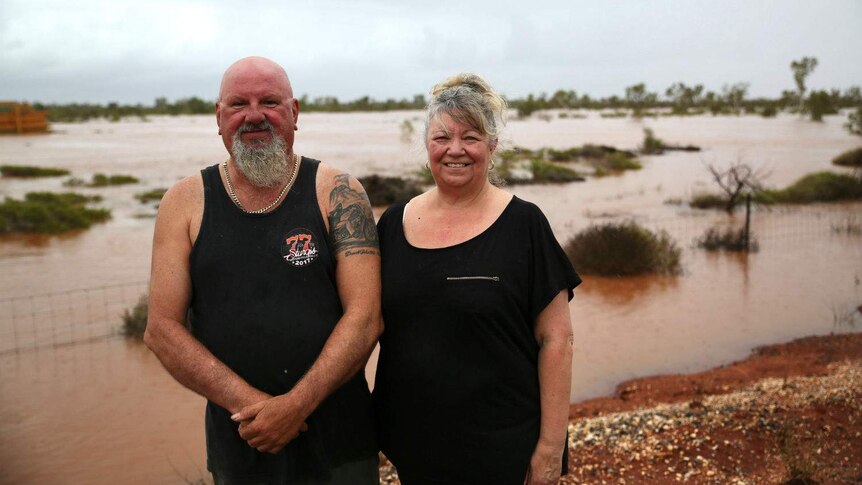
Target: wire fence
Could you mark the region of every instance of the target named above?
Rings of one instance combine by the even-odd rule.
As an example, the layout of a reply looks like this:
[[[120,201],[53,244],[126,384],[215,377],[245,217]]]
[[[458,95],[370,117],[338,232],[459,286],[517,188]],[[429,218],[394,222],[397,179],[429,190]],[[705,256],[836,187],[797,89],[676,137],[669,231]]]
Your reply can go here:
[[[129,283],[23,297],[0,299],[0,355],[75,344],[122,335],[122,315],[134,306],[147,289],[148,282]],[[862,235],[862,215],[859,204],[847,207],[823,208],[799,208],[754,212],[751,218],[752,235],[761,248],[774,248],[804,240],[820,238],[831,233]],[[698,216],[690,215],[673,218],[634,218],[635,222],[653,231],[664,230],[683,247],[693,247],[708,228],[718,226],[739,228],[745,221],[744,215],[729,216],[722,214],[700,212]],[[593,218],[590,224],[600,224],[613,219]]]
[[[0,299],[0,355],[5,354],[88,342],[120,335],[122,327],[122,315],[136,303],[147,288],[147,282],[130,283],[13,298]]]

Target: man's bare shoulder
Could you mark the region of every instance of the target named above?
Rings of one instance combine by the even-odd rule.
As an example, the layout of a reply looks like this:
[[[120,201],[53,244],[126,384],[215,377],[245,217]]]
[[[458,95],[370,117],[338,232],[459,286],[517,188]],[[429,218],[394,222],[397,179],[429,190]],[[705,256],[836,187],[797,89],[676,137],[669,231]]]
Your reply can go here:
[[[204,208],[204,191],[203,180],[200,174],[195,174],[181,180],[172,186],[164,195],[160,203],[157,217],[156,232],[164,235],[175,234],[183,239],[188,238],[189,243],[193,244],[199,232]]]
[[[196,174],[187,177],[179,181],[166,191],[159,205],[159,213],[166,211],[191,214],[195,212],[197,208],[202,209],[204,198],[203,180],[200,174]]]

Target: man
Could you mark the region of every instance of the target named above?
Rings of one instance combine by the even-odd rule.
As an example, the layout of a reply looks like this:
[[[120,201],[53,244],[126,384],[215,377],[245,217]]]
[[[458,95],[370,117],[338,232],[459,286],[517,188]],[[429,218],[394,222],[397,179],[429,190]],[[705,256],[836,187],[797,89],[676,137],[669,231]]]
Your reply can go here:
[[[224,74],[216,109],[218,130],[231,157],[175,184],[163,197],[155,226],[146,343],[178,382],[208,399],[205,418],[208,464],[216,483],[302,483],[353,484],[377,483],[377,455],[369,393],[362,369],[383,328],[380,313],[379,253],[376,231],[367,196],[356,179],[318,161],[295,155],[293,145],[299,110],[286,71],[271,60],[250,56],[231,65]]]

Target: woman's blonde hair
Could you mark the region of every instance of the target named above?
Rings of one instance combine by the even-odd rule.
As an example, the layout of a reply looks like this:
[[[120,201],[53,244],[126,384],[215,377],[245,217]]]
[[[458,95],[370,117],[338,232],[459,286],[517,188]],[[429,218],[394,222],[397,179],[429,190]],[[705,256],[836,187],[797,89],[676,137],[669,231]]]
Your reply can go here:
[[[431,99],[427,108],[425,124],[425,135],[426,139],[431,120],[437,119],[445,113],[457,121],[478,130],[489,137],[492,141],[496,142],[505,122],[505,114],[507,107],[506,101],[492,89],[488,82],[478,75],[470,73],[463,73],[450,77],[434,86],[431,91]]]

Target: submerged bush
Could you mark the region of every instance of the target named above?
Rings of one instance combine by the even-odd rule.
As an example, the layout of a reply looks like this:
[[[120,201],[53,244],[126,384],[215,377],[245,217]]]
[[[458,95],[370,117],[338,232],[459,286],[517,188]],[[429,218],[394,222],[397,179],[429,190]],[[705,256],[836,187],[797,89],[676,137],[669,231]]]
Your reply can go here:
[[[99,173],[94,174],[90,182],[86,182],[82,179],[76,177],[66,180],[63,185],[73,187],[83,186],[92,187],[102,187],[137,183],[140,181],[136,177],[129,175],[107,175]]]
[[[372,206],[387,206],[397,202],[405,202],[422,193],[423,191],[421,184],[415,180],[405,179],[398,177],[383,177],[376,174],[358,178],[368,195],[370,202]]]
[[[752,233],[746,242],[745,228],[735,229],[729,227],[723,230],[718,227],[710,227],[702,237],[697,240],[697,246],[707,250],[722,250],[740,252],[756,252],[759,247]]]
[[[153,189],[149,191],[136,194],[135,198],[141,202],[142,204],[150,202],[157,202],[161,200],[164,195],[168,190],[164,188],[159,188],[157,189]]]
[[[137,303],[130,309],[125,310],[122,316],[123,325],[121,330],[126,337],[142,338],[147,327],[148,309],[148,296],[145,292],[139,299]]]
[[[572,169],[548,161],[537,159],[530,161],[530,168],[533,174],[532,183],[563,183],[575,181],[584,181],[585,179]]]
[[[654,233],[631,221],[620,223],[611,223],[590,227],[580,232],[565,245],[567,255],[579,272],[609,276],[628,276],[651,273],[677,274],[681,272],[680,259],[681,251],[665,231]]]
[[[0,168],[0,173],[2,176],[13,177],[31,178],[40,177],[51,177],[68,175],[70,172],[66,169],[47,167],[26,166],[20,165],[2,165]]]
[[[640,151],[644,154],[663,154],[665,143],[660,139],[656,138],[652,129],[648,128],[644,128],[644,139]]]
[[[857,149],[846,151],[832,160],[833,165],[855,168],[862,168],[862,148],[857,148]]]
[[[766,203],[805,203],[860,199],[862,195],[862,179],[849,175],[823,171],[806,175],[785,189],[773,190],[766,190],[758,196],[758,201]]]
[[[87,196],[75,193],[66,193],[36,192],[26,194],[25,200],[18,200],[7,197],[0,207],[0,233],[28,232],[33,233],[59,233],[71,230],[89,228],[93,223],[102,222],[110,218],[110,209],[94,209],[86,207],[85,203],[101,201],[101,196]]]
[[[689,203],[690,207],[700,209],[725,208],[728,203],[727,198],[719,194],[711,193],[698,193],[693,195],[691,200]]]

